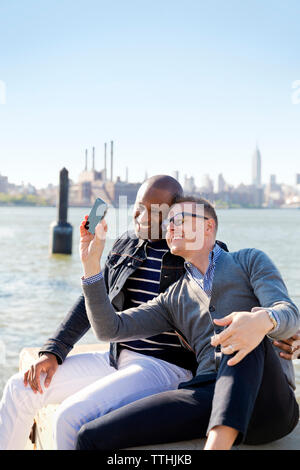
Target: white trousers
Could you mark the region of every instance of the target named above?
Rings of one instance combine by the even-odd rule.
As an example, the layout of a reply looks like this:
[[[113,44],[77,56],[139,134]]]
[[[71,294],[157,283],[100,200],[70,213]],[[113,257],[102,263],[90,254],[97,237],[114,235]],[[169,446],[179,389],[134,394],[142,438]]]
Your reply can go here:
[[[38,410],[49,404],[60,404],[55,415],[53,426],[54,445],[56,449],[69,450],[75,448],[77,434],[82,425],[124,405],[144,397],[164,391],[176,389],[180,382],[189,380],[193,377],[191,372],[168,362],[127,350],[122,350],[119,359],[119,366],[118,371],[109,365],[109,352],[101,352],[85,353],[67,357],[63,364],[59,366],[48,389],[44,387],[45,374],[41,374],[41,385],[44,393],[34,393],[29,385],[25,387],[23,381],[23,372],[19,372],[11,377],[6,384],[0,404],[0,450],[16,449],[24,449],[33,423],[33,419]]]

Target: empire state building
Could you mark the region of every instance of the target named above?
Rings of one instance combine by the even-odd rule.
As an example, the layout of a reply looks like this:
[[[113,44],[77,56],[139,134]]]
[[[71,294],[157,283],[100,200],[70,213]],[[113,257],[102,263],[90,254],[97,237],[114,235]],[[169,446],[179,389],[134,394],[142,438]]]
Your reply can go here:
[[[252,160],[252,184],[256,187],[261,187],[261,154],[257,146],[256,149],[253,155]]]

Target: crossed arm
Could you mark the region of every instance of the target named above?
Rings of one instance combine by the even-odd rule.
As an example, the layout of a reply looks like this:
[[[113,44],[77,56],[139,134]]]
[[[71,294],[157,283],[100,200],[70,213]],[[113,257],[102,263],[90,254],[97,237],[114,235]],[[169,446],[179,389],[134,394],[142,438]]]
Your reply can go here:
[[[248,276],[251,287],[258,301],[258,306],[253,308],[251,312],[233,312],[229,315],[219,320],[215,320],[216,324],[222,326],[228,326],[223,332],[213,338],[211,342],[214,346],[221,345],[223,354],[229,354],[236,352],[235,356],[228,361],[228,365],[235,365],[241,360],[252,350],[258,345],[265,335],[269,335],[275,345],[277,345],[285,351],[279,354],[287,359],[293,359],[296,355],[292,356],[298,349],[300,344],[299,337],[299,325],[300,317],[298,308],[290,299],[285,285],[279,272],[274,264],[266,254],[259,250],[249,250],[248,260],[244,264],[244,269]],[[273,326],[269,321],[266,308],[271,309],[279,320],[277,328],[273,330]],[[229,348],[230,345],[234,346]]]

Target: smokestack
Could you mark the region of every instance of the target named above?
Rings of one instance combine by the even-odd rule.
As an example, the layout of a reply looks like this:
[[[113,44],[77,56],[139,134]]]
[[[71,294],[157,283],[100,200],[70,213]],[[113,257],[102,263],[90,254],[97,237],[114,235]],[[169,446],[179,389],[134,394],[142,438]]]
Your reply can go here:
[[[107,179],[107,160],[106,153],[107,149],[107,145],[105,142],[104,147],[104,181],[108,180]]]
[[[88,157],[88,151],[86,148],[85,153],[85,171],[87,171]]]
[[[111,141],[111,181],[113,181],[113,141]]]
[[[126,167],[126,183],[128,183],[128,167]]]
[[[92,151],[92,170],[95,170],[95,149],[93,146]]]

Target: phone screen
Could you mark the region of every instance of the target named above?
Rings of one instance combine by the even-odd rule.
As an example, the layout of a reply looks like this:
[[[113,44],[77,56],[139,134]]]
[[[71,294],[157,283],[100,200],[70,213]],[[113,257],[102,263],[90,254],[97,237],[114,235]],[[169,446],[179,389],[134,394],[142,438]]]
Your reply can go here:
[[[89,223],[88,228],[89,226],[88,231],[93,234],[95,234],[95,228],[98,223],[103,219],[107,211],[108,207],[107,203],[103,200],[101,198],[97,198],[94,204],[88,217],[87,222]]]

